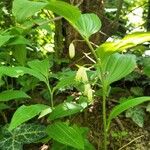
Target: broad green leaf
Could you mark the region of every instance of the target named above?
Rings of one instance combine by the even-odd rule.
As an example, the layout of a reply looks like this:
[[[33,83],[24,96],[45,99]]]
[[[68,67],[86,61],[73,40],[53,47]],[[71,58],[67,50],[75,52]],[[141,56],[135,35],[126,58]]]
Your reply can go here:
[[[23,70],[19,69],[16,69],[16,67],[11,67],[7,66],[9,67],[5,66],[1,66],[0,69],[0,74],[1,76],[6,75],[7,76],[14,77],[18,78],[19,76],[24,75],[24,74]]]
[[[11,37],[14,37],[10,35],[0,35],[0,47],[4,45]]]
[[[13,55],[18,62],[23,66],[25,65],[27,57],[27,52],[26,45],[16,45],[15,48],[14,52],[13,50]]]
[[[18,22],[22,22],[24,21],[33,15],[38,12],[42,9],[47,5],[47,3],[41,2],[37,2],[26,0],[14,0],[13,5],[12,12]]]
[[[23,144],[29,144],[37,141],[46,136],[45,128],[46,127],[41,125],[35,124],[26,124],[22,125],[18,127],[12,131],[11,132],[5,127],[3,127],[2,131],[3,137],[0,141],[0,149],[3,150],[22,150],[23,148]]]
[[[70,22],[73,23],[79,18],[81,14],[79,9],[78,8],[67,3],[62,1],[56,0],[57,1],[51,0],[49,0],[49,3],[47,7],[46,8],[59,15],[62,16]]]
[[[37,104],[36,104],[34,105],[27,106],[23,105],[17,109],[12,118],[11,121],[9,128],[10,131],[14,129],[23,123],[33,118],[38,115],[40,114],[38,113],[40,113],[47,108],[49,107],[47,105]]]
[[[89,129],[87,133],[87,131],[84,131],[88,129],[84,128],[81,127],[79,132],[81,132],[84,139],[84,150],[95,150],[94,146],[87,140],[88,135],[89,131]],[[50,150],[76,150],[78,149],[65,145],[58,142],[54,141],[52,145],[52,149]]]
[[[118,45],[118,50],[119,48],[122,52],[122,50],[130,48],[139,44],[141,44],[145,42],[150,41],[150,32],[136,32],[138,33],[129,34],[124,37],[118,44],[117,47]]]
[[[81,105],[71,102],[65,102],[61,104],[57,106],[56,106],[49,116],[49,119],[52,120],[64,117],[69,116],[76,113],[81,112],[79,111],[83,110],[83,107]]]
[[[135,108],[131,108],[126,111],[126,116],[127,118],[131,118],[133,121],[134,122],[140,127],[143,127],[144,123],[144,121],[145,113],[143,109],[139,107],[133,107]]]
[[[41,61],[39,60],[35,60],[28,62],[28,66],[32,69],[35,70],[35,71],[40,73],[47,78],[48,78],[49,70],[49,65],[50,67],[48,59],[46,59]]]
[[[90,13],[86,13],[88,14],[82,14],[75,24],[75,26],[73,23],[73,25],[83,37],[88,38],[93,34],[99,31],[101,27],[101,22],[99,18],[96,14]]]
[[[148,97],[140,97],[131,99],[124,101],[120,104],[114,107],[110,114],[108,118],[107,129],[109,129],[109,127],[111,120],[119,115],[126,110],[128,110],[128,109],[136,106],[147,101],[150,101],[150,97],[146,96]]]
[[[66,145],[79,149],[83,150],[84,148],[84,139],[81,132],[78,131],[76,127],[72,127],[66,124],[66,123],[61,122],[57,122],[53,124],[48,126],[47,128],[47,132],[50,137],[56,141],[61,143],[65,145]]]
[[[39,72],[35,70],[25,67],[15,67],[15,70],[19,72],[19,71],[22,72],[24,73],[22,74],[27,74],[31,75],[35,77],[41,81],[45,82],[46,83],[47,82],[45,76],[43,75]]]
[[[104,60],[102,62],[102,68],[105,75],[105,79],[107,83],[107,85],[108,85],[114,82],[115,81],[119,80],[124,77],[130,73],[135,69],[136,65],[136,57],[134,55],[126,54],[125,55],[123,54],[115,53],[117,54],[113,54],[108,57]]]
[[[8,43],[8,45],[28,45],[26,44],[31,45],[29,40],[28,40],[22,36],[16,36],[13,40]]]
[[[150,32],[136,32],[138,33],[134,33],[126,35],[122,40],[119,40],[115,42],[107,42],[99,46],[96,51],[97,51],[97,53],[98,57],[102,59],[108,55],[109,55],[113,53],[121,51],[126,50],[135,46],[139,44],[141,44],[145,42],[150,41]]]
[[[3,102],[4,102],[16,99],[29,98],[31,97],[29,96],[25,93],[26,92],[15,90],[6,90],[8,91],[4,91],[0,93],[0,101]]]

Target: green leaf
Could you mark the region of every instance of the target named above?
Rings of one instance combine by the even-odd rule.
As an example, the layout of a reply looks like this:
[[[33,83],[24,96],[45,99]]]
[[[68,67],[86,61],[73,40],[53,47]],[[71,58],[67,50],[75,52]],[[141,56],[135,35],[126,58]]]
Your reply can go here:
[[[48,78],[49,72],[49,67],[50,65],[48,59],[44,59],[46,60],[38,61],[40,60],[35,60],[28,62],[28,66],[32,69],[35,70],[35,71],[40,73],[47,78]]]
[[[76,84],[75,77],[75,73],[70,73],[70,75],[66,76],[64,76],[60,77],[60,78],[57,84],[54,88],[54,90],[60,89],[59,90],[67,87],[72,86]]]
[[[75,26],[73,23],[74,26],[83,37],[88,38],[93,34],[99,31],[101,27],[101,22],[99,18],[96,14],[90,13],[86,13],[88,14],[82,14],[75,24]]]
[[[13,55],[18,62],[23,66],[24,66],[27,58],[27,52],[26,45],[16,45],[15,48],[14,52],[13,50]]]
[[[147,101],[150,101],[150,97],[146,96],[148,97],[140,97],[131,99],[124,101],[120,104],[114,107],[110,114],[108,118],[107,129],[109,128],[110,123],[112,119],[116,117],[123,112],[128,109],[136,106]]]
[[[15,68],[17,67],[12,67],[2,66],[0,68],[0,75],[3,76],[1,75],[6,75],[12,77],[16,77],[17,78],[22,75],[24,75],[24,74],[23,70],[19,69]]]
[[[123,39],[116,42],[107,42],[99,46],[96,51],[97,51],[97,53],[98,57],[102,59],[108,55],[112,54],[113,53],[125,50],[133,47],[139,44],[141,44],[145,42],[150,41],[150,32],[139,32],[135,33],[126,35]]]
[[[41,112],[38,118],[39,119],[43,117],[52,112],[52,111],[51,107],[50,107],[46,109]]]
[[[39,114],[41,112],[47,108],[49,107],[47,105],[37,104],[36,104],[34,105],[27,106],[23,105],[17,109],[12,118],[11,121],[9,128],[10,131],[14,129],[23,123],[33,118]]]
[[[124,37],[119,43],[117,46],[120,51],[130,48],[139,44],[141,44],[145,42],[150,41],[150,32],[136,32],[138,33],[129,34]]]
[[[140,127],[143,127],[144,123],[144,121],[145,113],[143,109],[139,107],[133,107],[135,108],[131,108],[126,111],[126,116],[127,118],[131,118],[133,121],[134,122]]]
[[[14,36],[8,35],[0,35],[0,47],[4,45],[7,41],[9,41],[10,38]]]
[[[62,16],[70,22],[73,23],[79,18],[81,14],[79,9],[76,7],[69,4],[68,3],[56,0],[57,1],[51,0],[49,0],[49,3],[47,7],[46,8],[59,15]]]
[[[84,148],[84,138],[82,137],[82,133],[77,130],[76,127],[71,127],[65,123],[59,122],[57,122],[47,127],[47,132],[50,137],[59,142],[65,145],[67,145],[78,149],[82,149],[83,150]]]
[[[35,14],[36,13],[40,11],[42,9],[47,5],[47,3],[41,2],[37,2],[26,0],[14,0],[13,5],[12,12],[18,22],[22,22],[24,21]]]
[[[30,41],[25,38],[22,36],[16,36],[13,40],[8,43],[8,45],[28,45],[26,44],[31,45]]]
[[[0,101],[3,102],[4,102],[16,99],[29,98],[31,97],[29,96],[25,93],[26,92],[15,90],[6,90],[8,91],[4,91],[0,93]]]
[[[83,110],[83,107],[81,105],[71,102],[65,102],[55,107],[51,114],[49,115],[49,119],[52,120],[64,117],[69,116],[76,113],[81,112],[79,111]]]
[[[22,150],[23,148],[23,144],[29,144],[37,141],[46,136],[45,128],[46,127],[41,125],[35,124],[25,124],[23,125],[22,125],[18,127],[12,131],[10,132],[5,126],[2,130],[3,137],[0,141],[0,149],[3,150]]]
[[[76,128],[78,131],[79,132],[81,133],[84,139],[84,150],[95,150],[94,146],[87,140],[88,135],[89,131],[89,129],[88,128],[80,127],[80,128],[76,126],[73,127]],[[65,145],[64,145],[58,142],[54,141],[52,145],[52,150],[76,150],[78,149]]]
[[[107,85],[108,85],[118,80],[119,80],[124,77],[130,73],[135,69],[136,65],[136,57],[134,55],[126,54],[125,55],[123,54],[115,53],[117,54],[113,54],[108,57],[104,60],[102,62],[102,68],[105,75],[105,79],[107,83]]]
[[[22,72],[24,73],[22,74],[28,74],[33,76],[41,81],[45,82],[46,84],[47,82],[47,81],[44,75],[43,75],[39,72],[35,70],[25,67],[15,67],[15,70],[19,72],[19,71]]]

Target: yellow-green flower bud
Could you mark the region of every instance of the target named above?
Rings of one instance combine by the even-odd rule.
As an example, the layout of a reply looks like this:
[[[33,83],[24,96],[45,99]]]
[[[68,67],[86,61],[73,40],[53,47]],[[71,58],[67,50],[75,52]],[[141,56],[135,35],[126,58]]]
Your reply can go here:
[[[75,47],[73,43],[72,42],[69,46],[69,56],[71,59],[74,58],[75,54]]]

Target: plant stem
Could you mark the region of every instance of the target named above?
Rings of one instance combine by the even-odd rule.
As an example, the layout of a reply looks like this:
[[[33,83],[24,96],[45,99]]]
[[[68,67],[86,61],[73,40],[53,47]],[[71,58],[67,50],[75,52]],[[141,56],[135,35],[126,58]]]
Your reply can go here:
[[[90,50],[94,56],[97,62],[98,62],[98,58],[95,51],[90,42],[88,39],[84,38],[85,41],[90,49]]]
[[[100,75],[99,77],[102,83],[102,93],[103,97],[102,95],[103,100],[102,105],[103,105],[102,107],[103,111],[102,109],[103,113],[103,137],[104,135],[103,144],[103,150],[107,150],[107,118],[106,114],[107,116],[106,111],[106,99],[107,95],[106,97],[107,89],[107,84],[105,84],[105,81],[103,72],[101,67],[100,65],[101,72],[100,70]],[[90,42],[88,39],[84,38],[85,42],[86,42],[95,58],[97,63],[101,64],[100,61],[97,56],[95,51]]]
[[[49,85],[49,83],[47,83],[47,87],[50,95],[50,99],[52,110],[54,106],[53,99],[53,93]]]
[[[106,116],[107,118],[106,113],[106,90],[107,90],[104,84],[103,86],[103,91],[102,96],[103,94],[102,98],[103,96],[103,103],[102,101],[103,105],[103,109],[102,107],[103,111],[103,135],[104,137],[103,142],[103,146],[104,150],[107,150],[107,133],[106,126],[107,128]]]

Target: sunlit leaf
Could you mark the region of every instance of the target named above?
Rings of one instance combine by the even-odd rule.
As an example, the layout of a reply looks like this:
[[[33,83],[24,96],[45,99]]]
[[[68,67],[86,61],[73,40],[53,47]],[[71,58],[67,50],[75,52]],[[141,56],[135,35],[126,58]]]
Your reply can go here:
[[[115,81],[119,80],[124,77],[130,73],[135,69],[136,65],[136,57],[134,55],[126,54],[127,55],[117,53],[115,54],[113,54],[108,57],[104,60],[102,61],[102,65],[103,71],[105,75],[105,79],[108,85],[114,82]]]
[[[13,14],[18,22],[22,22],[24,21],[33,15],[38,12],[42,9],[48,4],[43,2],[38,2],[26,0],[14,0],[13,5],[13,6],[12,10]]]
[[[136,32],[138,33],[134,33],[126,35],[122,40],[119,40],[115,42],[107,42],[99,46],[96,51],[97,51],[97,54],[99,58],[103,59],[103,57],[107,57],[107,55],[109,55],[113,53],[121,51],[126,50],[135,46],[139,44],[141,44],[145,42],[150,41],[150,32]]]
[[[62,16],[70,22],[73,23],[79,18],[81,14],[79,9],[78,8],[67,3],[62,1],[56,0],[57,1],[52,0],[49,0],[49,3],[47,7],[46,8],[59,15],[60,16]]]
[[[93,34],[99,31],[101,27],[101,22],[99,18],[96,14],[90,13],[86,13],[88,14],[82,14],[75,24],[74,26],[78,31],[80,34],[86,38],[88,38]]]

